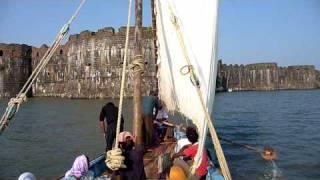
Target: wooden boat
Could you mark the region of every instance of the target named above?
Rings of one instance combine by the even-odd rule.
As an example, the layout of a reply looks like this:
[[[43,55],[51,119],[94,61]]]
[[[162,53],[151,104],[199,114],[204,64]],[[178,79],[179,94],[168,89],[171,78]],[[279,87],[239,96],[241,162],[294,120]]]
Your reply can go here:
[[[164,167],[159,167],[159,160],[163,157],[167,155],[168,156],[173,153],[176,145],[176,143],[175,139],[166,139],[165,141],[154,147],[148,150],[144,156],[144,163],[147,179],[166,179],[168,169],[162,168]],[[108,177],[107,172],[108,168],[105,163],[106,157],[105,159],[105,154],[102,154],[97,157],[94,160],[90,161],[90,165],[89,170],[93,172],[95,178],[100,178],[102,179]],[[210,175],[212,176],[214,180],[223,180],[220,170],[216,168],[211,169],[213,170]],[[62,179],[65,177],[63,176],[62,176],[57,179]]]

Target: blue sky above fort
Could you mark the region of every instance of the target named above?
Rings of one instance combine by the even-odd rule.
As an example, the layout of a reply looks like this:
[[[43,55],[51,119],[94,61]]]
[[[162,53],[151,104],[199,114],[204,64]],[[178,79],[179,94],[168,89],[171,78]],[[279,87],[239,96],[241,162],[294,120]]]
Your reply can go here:
[[[218,55],[225,63],[241,63],[246,64],[260,62],[276,62],[281,66],[300,64],[313,64],[320,70],[320,0],[220,0]],[[39,46],[44,43],[50,44],[54,38],[57,32],[73,13],[79,3],[79,0],[30,0],[26,1],[18,0],[1,0],[0,13],[0,42],[7,43],[23,43],[35,46]],[[107,26],[111,26],[117,28],[126,24],[128,0],[87,0],[87,1],[73,25],[71,29],[71,34],[78,33],[84,30],[89,30],[94,31]],[[144,25],[147,26],[151,24],[150,12],[150,0],[144,0]]]

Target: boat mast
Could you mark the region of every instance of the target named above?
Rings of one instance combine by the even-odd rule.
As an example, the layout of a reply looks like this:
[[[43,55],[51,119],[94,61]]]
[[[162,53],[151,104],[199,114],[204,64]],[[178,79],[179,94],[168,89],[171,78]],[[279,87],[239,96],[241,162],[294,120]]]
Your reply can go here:
[[[136,140],[136,144],[142,144],[142,125],[141,94],[141,71],[137,71],[135,68],[133,71],[133,117],[134,115],[133,124],[133,132],[135,136]],[[142,0],[135,0],[135,44],[134,55],[135,53],[134,60],[138,58],[142,58],[142,28]]]
[[[156,19],[154,9],[154,1],[156,0],[151,0],[151,8],[152,24],[152,33],[153,39],[154,51],[155,63],[157,63],[157,44],[156,29]],[[156,67],[157,69],[157,66]]]

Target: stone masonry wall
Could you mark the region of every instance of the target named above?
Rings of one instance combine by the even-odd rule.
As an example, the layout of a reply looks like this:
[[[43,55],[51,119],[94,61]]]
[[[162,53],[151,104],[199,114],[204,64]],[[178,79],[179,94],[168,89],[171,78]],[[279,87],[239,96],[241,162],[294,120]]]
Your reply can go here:
[[[33,96],[47,96],[77,98],[94,98],[115,97],[119,97],[122,66],[123,62],[125,38],[126,27],[120,27],[116,33],[112,27],[107,27],[94,32],[88,31],[84,31],[79,34],[71,35],[65,44],[61,45],[49,63],[41,73],[33,85],[32,92]],[[290,89],[307,89],[320,88],[320,71],[316,70],[314,66],[307,65],[297,66],[280,67],[275,63],[263,63],[244,65],[228,65],[219,60],[218,67],[217,90],[267,90]],[[0,97],[12,97],[17,94],[30,75],[32,69],[34,69],[49,47],[44,45],[38,48],[26,45],[12,44],[0,44]],[[143,28],[143,47],[142,52],[144,57],[146,68],[145,72],[142,77],[142,90],[143,94],[147,94],[151,90],[157,89],[155,56],[151,28]],[[134,57],[134,28],[130,28],[130,37],[128,53],[128,65]],[[125,92],[125,96],[132,96],[133,92],[132,85],[132,76],[127,69],[126,77]]]
[[[84,31],[79,34],[71,35],[68,42],[60,48],[37,80],[33,87],[33,96],[53,96],[75,98],[92,98],[115,97],[119,96],[124,50],[126,28],[122,27],[116,33],[113,28],[107,27],[96,32]],[[148,28],[143,28],[143,47],[142,51],[145,61],[146,69],[142,81],[142,90],[143,94],[147,94],[150,89],[156,88],[155,60],[153,52],[153,44],[151,32]],[[39,48],[33,48],[32,52],[33,64],[34,68],[47,49],[46,45]],[[130,37],[128,53],[128,57],[129,65],[134,56],[133,52],[134,48],[134,28],[130,28]],[[132,75],[127,71],[126,75],[125,96],[132,96],[133,92],[132,85]]]
[[[31,46],[14,44],[4,44],[0,43],[0,98],[5,97],[12,97],[16,95],[22,87],[31,73],[32,69],[31,68],[31,54],[32,50]]]
[[[217,86],[225,90],[229,89],[238,91],[241,90],[268,90],[291,89],[310,89],[319,88],[320,80],[319,71],[315,69],[315,67],[311,65],[292,66],[284,67],[278,67],[276,63],[261,63],[245,65],[230,65],[222,64],[222,61],[219,61],[218,66],[218,82]]]

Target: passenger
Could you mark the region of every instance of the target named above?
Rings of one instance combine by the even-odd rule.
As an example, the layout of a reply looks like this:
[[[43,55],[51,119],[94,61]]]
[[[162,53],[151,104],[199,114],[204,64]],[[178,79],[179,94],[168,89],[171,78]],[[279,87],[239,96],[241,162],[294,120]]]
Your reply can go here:
[[[94,178],[93,173],[94,172],[89,171],[89,159],[88,157],[84,155],[79,155],[75,160],[72,167],[69,171],[66,172],[65,176],[65,180],[90,180]]]
[[[116,134],[116,130],[118,114],[118,107],[116,107],[111,101],[104,106],[103,107],[100,113],[100,127],[102,131],[104,137],[106,141],[106,151],[111,150]],[[124,120],[122,116],[121,115],[121,120],[120,131],[123,131],[123,126]]]
[[[175,128],[174,137],[175,137],[177,141],[174,152],[177,153],[184,147],[187,145],[190,145],[191,143],[186,136],[186,131],[185,133],[186,128],[183,127],[183,124],[179,124],[181,125],[176,125]]]
[[[184,147],[186,147],[192,143],[187,139],[189,138],[182,138],[178,140],[175,148],[175,152],[177,153]]]
[[[156,120],[160,122],[167,121],[168,119],[168,115],[165,109],[162,104],[160,104],[158,110],[158,112],[156,116]]]
[[[161,103],[159,106],[159,108],[158,112],[156,116],[156,120],[154,122],[154,127],[156,131],[157,135],[160,139],[162,142],[163,140],[166,132],[166,128],[167,129],[165,124],[163,124],[163,122],[167,122],[168,118],[168,115],[166,111],[162,105]]]
[[[188,179],[185,172],[184,171],[181,167],[177,166],[172,166],[169,173],[169,177],[166,179],[173,180],[186,180]]]
[[[36,180],[36,178],[32,173],[28,172],[26,172],[22,173],[19,177],[18,180]]]
[[[197,144],[198,138],[198,134],[196,130],[192,127],[187,127],[186,131],[186,135],[188,139],[192,144],[191,145],[187,145],[181,149],[178,153],[175,154],[171,157],[176,158],[182,156],[185,158],[191,158],[192,161],[192,163],[197,152],[198,146],[198,142]],[[195,170],[195,177],[192,178],[194,179],[205,179],[207,172],[207,168],[209,164],[209,160],[207,152],[208,151],[204,148],[202,156],[202,160],[199,167]],[[188,174],[190,165],[185,162],[185,161],[180,159],[176,159],[174,162],[174,164],[178,165],[184,169],[187,174]]]
[[[142,111],[143,127],[144,146],[148,147],[152,146],[155,141],[155,139],[153,127],[153,121],[158,111],[159,101],[155,92],[151,91],[149,96],[143,96],[142,99]],[[155,110],[155,115],[154,113],[154,108]]]
[[[119,173],[121,180],[144,180],[146,179],[146,175],[144,169],[143,157],[144,153],[144,149],[143,145],[135,145],[134,138],[131,134],[132,133],[128,132],[124,131],[119,134],[119,145],[123,152],[124,158],[125,156],[125,160],[124,162],[127,167],[119,170]]]

